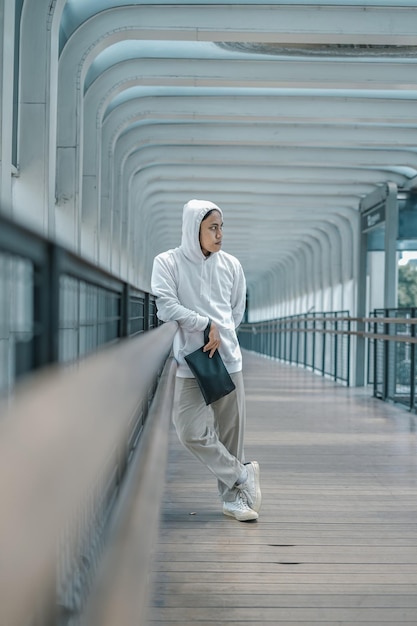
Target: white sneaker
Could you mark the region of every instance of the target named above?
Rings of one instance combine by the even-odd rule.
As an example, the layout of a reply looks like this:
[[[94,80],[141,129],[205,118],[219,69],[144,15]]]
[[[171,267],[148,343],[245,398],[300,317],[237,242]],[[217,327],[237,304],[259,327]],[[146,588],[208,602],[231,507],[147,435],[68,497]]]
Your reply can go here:
[[[253,510],[249,507],[244,494],[238,493],[234,501],[229,501],[223,502],[223,513],[228,516],[233,517],[239,521],[249,521],[258,519],[258,513]]]
[[[260,485],[260,471],[258,462],[254,461],[245,464],[248,474],[247,480],[236,487],[245,495],[245,498],[250,508],[256,512],[259,512],[262,499]]]

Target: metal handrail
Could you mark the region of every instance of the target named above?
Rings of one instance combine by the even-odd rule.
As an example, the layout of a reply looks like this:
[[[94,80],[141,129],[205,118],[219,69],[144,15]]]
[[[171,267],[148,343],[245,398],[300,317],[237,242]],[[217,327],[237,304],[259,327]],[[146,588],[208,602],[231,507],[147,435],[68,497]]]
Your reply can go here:
[[[343,321],[352,323],[375,324],[398,324],[413,325],[417,324],[417,318],[368,317],[351,317],[347,316],[339,317],[318,317],[316,318],[300,316],[295,318],[283,318],[266,321],[256,322],[249,322],[242,324],[239,328],[239,332],[246,333],[252,333],[257,331],[266,329],[271,330],[271,326],[274,332],[287,332],[287,331],[304,333],[315,332],[326,334],[359,336],[367,338],[375,338],[380,339],[415,343],[417,340],[403,335],[396,335],[371,332],[364,330],[352,330],[352,328],[345,329],[325,328],[316,327],[312,328],[299,328],[287,326],[282,326],[283,323],[306,322],[318,322],[335,323]]]
[[[115,512],[111,531],[106,546],[106,550],[94,590],[88,604],[83,622],[87,626],[140,626],[145,623],[150,589],[149,574],[153,547],[157,537],[159,513],[164,488],[167,457],[169,427],[174,397],[175,361],[171,358],[166,365],[145,427],[140,439],[137,450]]]
[[[350,326],[348,311],[318,312],[314,314],[309,313],[251,323],[246,322],[239,327],[238,334],[243,348],[320,372],[324,376],[329,376],[336,380],[349,385],[350,375]],[[349,328],[340,328],[342,322]]]
[[[310,314],[308,313],[282,318],[242,324],[238,331],[243,347],[268,356],[309,368],[349,385],[350,377],[350,338],[358,338],[368,340],[367,365],[368,369],[367,380],[373,383],[374,396],[407,404],[411,410],[417,405],[415,390],[417,386],[415,356],[417,313],[417,307],[408,309],[386,309],[376,310],[366,317],[350,317],[346,311]],[[406,327],[405,333],[400,327]],[[317,349],[317,340],[321,349]]]
[[[20,268],[19,277],[13,287],[20,296],[11,300],[21,309],[11,312],[5,309],[0,320],[1,340],[8,342],[2,353],[0,380],[0,394],[12,393],[14,384],[24,375],[56,362],[73,362],[103,345],[147,330],[158,325],[154,296],[125,281],[61,245],[0,214],[0,260],[7,261],[7,269],[0,277],[0,287],[6,286],[16,268]]]
[[[274,319],[269,321],[255,322],[247,322],[241,325],[238,329],[246,332],[250,332],[252,327],[261,328],[269,328],[273,324],[282,324],[287,323],[289,324],[302,321],[303,322],[334,322],[347,321],[355,323],[373,323],[378,322],[387,323],[410,324],[417,324],[417,318],[403,318],[381,317],[339,317],[313,318],[300,316],[295,319],[290,319],[286,318],[282,319]],[[291,328],[290,326],[286,326],[285,329]]]
[[[358,336],[370,339],[379,339],[389,341],[395,341],[409,343],[417,343],[417,339],[410,336],[398,335],[391,335],[380,333],[375,333],[359,330],[343,330],[314,328],[280,328],[278,329],[274,329],[275,332],[281,332],[310,333],[315,333],[337,335]],[[378,323],[394,323],[383,318],[378,318]],[[243,328],[238,331],[244,333],[251,332],[251,329]],[[401,321],[402,325],[407,322]],[[326,321],[333,321],[330,319]]]
[[[31,378],[18,389],[10,407],[2,405],[4,416],[0,423],[0,495],[2,506],[0,521],[0,602],[2,622],[10,626],[23,626],[33,617],[32,612],[42,598],[50,596],[55,576],[57,546],[60,534],[100,481],[108,481],[120,462],[120,450],[124,449],[130,422],[167,358],[177,326],[172,322],[104,349],[79,364],[72,370],[52,367]],[[55,623],[52,614],[41,621],[44,626]]]

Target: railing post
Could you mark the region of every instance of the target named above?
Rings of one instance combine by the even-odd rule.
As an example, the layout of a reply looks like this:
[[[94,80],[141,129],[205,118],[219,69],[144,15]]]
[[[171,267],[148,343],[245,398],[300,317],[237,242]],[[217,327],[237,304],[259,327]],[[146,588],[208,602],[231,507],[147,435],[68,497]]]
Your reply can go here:
[[[313,313],[313,319],[312,348],[312,368],[314,372],[316,369],[315,355],[316,339],[316,318],[315,320],[316,315],[317,314]]]
[[[412,342],[410,345],[410,409],[411,411],[415,410],[415,343]],[[416,335],[415,328],[415,324],[411,323],[410,333],[412,338],[414,339]],[[411,317],[413,320],[416,316],[416,309],[412,307],[411,312]]]
[[[279,342],[279,334],[278,330],[279,326],[279,322],[276,321],[278,320],[274,320],[274,358],[278,358]]]
[[[297,336],[296,347],[296,360],[298,366],[300,362],[300,320],[298,315],[297,322],[297,333],[296,338]]]
[[[130,335],[130,327],[129,310],[130,292],[130,288],[128,284],[124,282],[120,303],[120,322],[119,337],[126,337]]]
[[[281,357],[284,361],[286,360],[287,352],[287,326],[286,317],[283,322],[283,329],[282,348],[282,353]]]
[[[45,262],[40,266],[35,266],[34,295],[34,319],[35,323],[34,348],[34,368],[57,362],[59,358],[59,332],[60,298],[61,251],[57,245],[49,242],[46,246]]]
[[[308,322],[307,317],[305,317],[304,322],[304,329],[305,327],[304,336],[304,368],[308,367],[307,366],[307,361],[308,341],[308,331],[307,333],[308,326]],[[308,314],[309,313],[305,314],[308,315]]]
[[[348,325],[347,346],[347,374],[346,376],[347,386],[350,386],[350,373],[351,355],[350,351],[351,345],[351,337],[350,333],[351,329],[351,322],[352,321],[348,320]]]
[[[280,320],[278,323],[277,329],[278,327],[278,358],[281,359],[282,343],[281,345],[282,339],[282,323]]]
[[[369,340],[374,342],[373,343],[374,348],[373,353],[374,368],[373,393],[374,397],[377,397],[378,383],[377,355],[377,348],[378,346],[376,338]],[[376,335],[378,328],[378,324],[375,311],[374,313],[375,319],[373,326],[373,334]]]
[[[383,362],[384,366],[383,377],[383,384],[382,397],[385,402],[389,394],[388,392],[389,380],[389,341],[384,339],[384,349]],[[384,323],[384,334],[389,336],[389,323]],[[388,318],[389,314],[389,310],[385,308],[384,313],[384,317]]]
[[[144,320],[144,329],[142,330],[146,331],[149,330],[150,326],[150,317],[151,313],[150,308],[150,300],[149,293],[145,293],[145,298],[144,307],[145,311]]]

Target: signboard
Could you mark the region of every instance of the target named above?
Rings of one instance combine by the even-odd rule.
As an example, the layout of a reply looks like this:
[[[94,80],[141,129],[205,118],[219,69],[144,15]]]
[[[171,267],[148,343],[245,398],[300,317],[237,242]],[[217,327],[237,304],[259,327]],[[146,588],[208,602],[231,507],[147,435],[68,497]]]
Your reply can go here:
[[[362,232],[366,233],[385,222],[385,203],[374,207],[362,213],[361,218],[361,222]]]

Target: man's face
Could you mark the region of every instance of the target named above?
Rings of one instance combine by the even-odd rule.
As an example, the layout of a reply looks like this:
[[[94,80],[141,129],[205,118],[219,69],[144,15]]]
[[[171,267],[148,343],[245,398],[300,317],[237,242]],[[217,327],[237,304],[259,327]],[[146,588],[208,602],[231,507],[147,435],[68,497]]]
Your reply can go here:
[[[201,222],[200,231],[200,244],[202,251],[205,256],[209,256],[212,253],[217,252],[221,249],[223,224],[221,216],[218,211],[213,211],[205,220]]]

